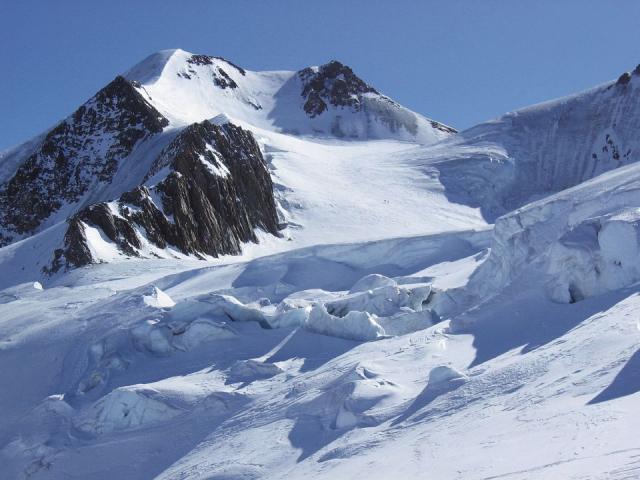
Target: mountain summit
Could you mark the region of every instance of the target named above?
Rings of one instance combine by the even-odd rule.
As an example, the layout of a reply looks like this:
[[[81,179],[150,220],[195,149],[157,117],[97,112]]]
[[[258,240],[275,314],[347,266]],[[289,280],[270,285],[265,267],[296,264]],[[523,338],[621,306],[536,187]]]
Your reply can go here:
[[[4,156],[0,192],[0,246],[10,244],[65,221],[70,225],[59,241],[51,264],[42,266],[47,273],[124,256],[189,254],[201,257],[240,253],[242,243],[256,240],[255,228],[278,236],[278,222],[271,178],[254,134],[265,131],[321,139],[361,140],[383,139],[433,143],[450,135],[456,131],[404,108],[358,78],[350,68],[336,61],[295,72],[250,72],[220,57],[192,54],[178,49],[156,52],[107,85],[55,128]]]
[[[317,67],[308,67],[297,72],[289,71],[256,72],[246,70],[220,57],[193,54],[180,50],[170,50],[153,54],[124,74],[145,98],[176,125],[201,121],[223,113],[233,120],[261,128],[297,134],[358,139],[381,139],[390,138],[429,143],[442,139],[456,130],[410,111],[377,91],[355,75],[350,68],[336,61]]]

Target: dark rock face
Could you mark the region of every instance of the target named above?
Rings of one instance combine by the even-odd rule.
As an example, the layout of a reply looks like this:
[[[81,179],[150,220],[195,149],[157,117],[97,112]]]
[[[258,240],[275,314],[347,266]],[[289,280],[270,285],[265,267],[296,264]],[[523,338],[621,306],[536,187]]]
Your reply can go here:
[[[212,65],[214,60],[221,60],[235,68],[240,74],[244,76],[246,75],[246,71],[242,68],[230,61],[222,57],[217,56],[199,55],[192,55],[190,59],[186,61],[191,64],[198,65]]]
[[[187,61],[188,64],[194,66],[212,66],[211,74],[215,85],[223,89],[229,88],[234,89],[238,88],[237,84],[228,74],[224,69],[219,66],[214,67],[214,60],[219,60],[223,61],[238,71],[241,75],[246,76],[246,71],[229,61],[221,57],[217,57],[205,55],[192,55]],[[187,79],[191,79],[193,75],[198,75],[197,71],[192,67],[188,67],[186,71],[179,72],[177,76]]]
[[[454,134],[458,132],[459,131],[451,127],[438,122],[432,120],[430,123],[433,128],[450,134]]]
[[[237,232],[236,237],[242,241],[255,240],[254,228],[258,227],[268,232],[277,233],[278,227],[272,181],[258,145],[251,133],[230,123],[218,127],[206,121],[189,126],[173,143],[167,150],[174,152],[171,167],[176,172],[161,189],[167,195],[187,186],[191,197],[198,191],[203,193],[196,195],[210,201],[222,222]],[[169,204],[169,214],[176,215],[176,222],[182,212]],[[157,170],[168,159],[162,156],[152,170]],[[215,250],[201,249],[205,253],[216,253]]]
[[[306,68],[297,73],[304,85],[301,95],[306,99],[304,110],[312,119],[327,110],[328,104],[335,106],[351,108],[355,111],[359,111],[361,107],[359,95],[365,93],[378,93],[375,89],[367,84],[354,74],[350,68],[337,61],[332,61],[318,68]]]
[[[99,228],[125,255],[138,256],[143,245],[141,237],[161,249],[171,246],[186,254],[215,256],[240,253],[242,242],[256,241],[255,227],[278,236],[278,222],[272,182],[259,148],[252,134],[232,124],[217,126],[207,121],[186,127],[158,157],[147,177],[151,177],[167,170],[167,176],[153,187],[141,186],[122,195],[117,202],[95,204],[83,209],[70,219],[64,248],[58,251],[48,271],[80,266],[96,261],[90,256],[83,224]]]
[[[630,74],[627,72],[625,72],[618,78],[617,83],[619,85],[624,85],[628,84],[631,80],[631,74]]]
[[[41,223],[64,204],[76,202],[89,188],[99,183],[109,183],[113,178],[120,160],[129,155],[138,142],[162,131],[169,122],[137,92],[133,86],[122,77],[118,77],[71,115],[48,133],[36,151],[18,169],[10,180],[0,187],[0,246],[5,245],[25,234],[35,232]]]
[[[59,248],[54,251],[54,257],[50,266],[47,266],[42,269],[43,273],[50,274],[57,272],[63,267],[70,268],[90,264],[92,261],[92,256],[85,239],[85,229],[83,224],[76,218],[72,218],[68,220],[68,228],[64,238],[65,249]]]
[[[212,57],[207,55],[203,55],[195,54],[197,55],[192,55],[187,61],[187,63],[194,65],[212,65],[214,57]]]

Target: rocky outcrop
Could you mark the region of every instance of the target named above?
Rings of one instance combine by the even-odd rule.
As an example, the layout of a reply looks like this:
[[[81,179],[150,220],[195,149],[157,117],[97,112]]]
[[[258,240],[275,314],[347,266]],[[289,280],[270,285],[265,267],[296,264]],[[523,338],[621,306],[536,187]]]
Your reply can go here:
[[[376,138],[382,135],[376,131],[376,123],[383,126],[381,131],[397,133],[403,130],[411,137],[416,138],[420,128],[434,129],[438,137],[456,133],[456,130],[433,120],[421,119],[372,87],[356,76],[350,67],[334,60],[322,66],[305,68],[296,74],[302,86],[300,93],[303,99],[302,108],[308,117],[315,119],[334,116],[327,131],[336,137],[367,138]],[[323,131],[324,127],[319,124],[314,126],[314,132]],[[350,120],[346,119],[350,115],[356,116]]]
[[[631,74],[627,72],[625,72],[619,77],[616,83],[619,85],[624,85],[628,84],[631,80]]]
[[[367,93],[378,93],[375,89],[367,84],[353,73],[351,68],[337,61],[332,61],[319,67],[311,67],[301,70],[298,74],[303,83],[303,89],[301,94],[306,100],[304,107],[305,112],[313,118],[327,110],[327,104],[335,106],[352,108],[355,112],[361,109],[360,94]]]
[[[278,236],[278,221],[271,179],[258,145],[251,133],[230,123],[219,126],[205,121],[185,128],[160,155],[147,176],[151,183],[160,177],[159,182],[151,186],[141,186],[123,194],[116,202],[102,202],[83,209],[70,219],[64,247],[57,251],[49,271],[81,266],[102,260],[91,254],[90,242],[83,231],[87,226],[98,229],[125,256],[146,256],[150,254],[148,245],[158,249],[172,248],[186,254],[215,256],[240,253],[242,242],[257,241],[255,231],[256,227]]]
[[[34,233],[43,222],[64,205],[75,202],[94,186],[111,182],[121,160],[129,155],[137,143],[162,131],[169,123],[156,109],[145,100],[127,80],[119,76],[69,117],[47,133],[38,147],[19,167],[13,176],[0,189],[0,246],[5,245],[27,234]]]
[[[236,69],[240,74],[244,76],[246,75],[246,71],[242,68],[230,61],[222,57],[218,56],[203,55],[199,54],[193,54],[186,63],[197,65],[213,65],[215,60],[219,60],[224,62]]]
[[[217,57],[205,55],[192,55],[187,61],[188,66],[186,70],[177,73],[178,76],[190,80],[194,76],[198,75],[197,71],[192,67],[197,66],[211,66],[211,76],[215,85],[223,89],[229,88],[234,89],[238,88],[238,85],[221,66],[217,64],[216,60],[224,62],[239,72],[242,76],[246,76],[246,71],[229,61],[221,57]]]

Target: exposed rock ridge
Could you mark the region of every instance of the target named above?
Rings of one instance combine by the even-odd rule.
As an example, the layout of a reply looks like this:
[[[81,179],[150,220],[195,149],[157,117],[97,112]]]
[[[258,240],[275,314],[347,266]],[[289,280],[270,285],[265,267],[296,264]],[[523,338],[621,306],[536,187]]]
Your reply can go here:
[[[304,107],[305,112],[313,118],[327,110],[327,103],[334,106],[349,107],[356,111],[361,110],[361,103],[359,95],[365,93],[378,93],[375,89],[367,84],[353,73],[351,68],[335,60],[319,67],[308,67],[297,73],[304,85],[301,94],[306,100]]]
[[[246,71],[240,67],[221,57],[217,57],[205,55],[192,55],[186,62],[188,65],[186,69],[177,73],[179,77],[190,80],[193,76],[197,76],[198,72],[193,67],[209,66],[212,79],[215,85],[223,89],[229,88],[234,89],[238,89],[238,84],[223,68],[216,64],[216,60],[224,62],[236,70],[243,76],[246,76]]]
[[[374,88],[358,77],[351,68],[338,61],[334,60],[326,64],[318,67],[308,67],[298,72],[298,77],[302,83],[301,95],[304,101],[303,108],[306,114],[313,119],[329,110],[330,106],[347,109],[354,113],[361,112],[380,119],[393,133],[402,128],[415,135],[417,131],[417,122],[415,116],[412,112],[406,111],[398,104],[391,99],[381,94]],[[449,134],[457,133],[457,130],[433,120],[429,120],[431,127],[442,132]],[[341,131],[339,118],[332,128],[331,133],[339,137],[348,136],[354,136]]]
[[[77,267],[102,260],[93,255],[85,231],[87,227],[97,228],[125,256],[144,256],[149,254],[148,244],[161,250],[170,247],[185,254],[214,256],[240,253],[242,242],[257,241],[255,231],[256,227],[278,236],[278,222],[271,178],[257,143],[250,132],[229,123],[220,126],[204,121],[185,128],[161,154],[148,174],[148,178],[163,177],[160,182],[152,186],[140,186],[122,195],[117,201],[94,204],[82,210],[71,218],[62,249],[57,250],[49,272],[65,268]]]
[[[128,156],[138,142],[162,131],[169,121],[145,100],[127,80],[119,76],[47,134],[34,153],[23,162],[12,177],[0,189],[0,246],[8,244],[26,234],[34,233],[44,220],[67,203],[74,203],[94,185],[100,183],[109,183],[117,170],[120,160]]]

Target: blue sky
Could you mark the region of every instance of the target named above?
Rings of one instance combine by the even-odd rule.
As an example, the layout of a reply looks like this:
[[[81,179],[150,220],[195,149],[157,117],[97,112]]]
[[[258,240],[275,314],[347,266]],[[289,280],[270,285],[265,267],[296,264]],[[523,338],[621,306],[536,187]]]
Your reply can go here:
[[[225,0],[162,0],[113,0],[102,2],[54,0],[0,0],[0,149],[12,146],[48,128],[68,114],[118,74],[157,50],[179,47],[189,51],[223,56],[248,69],[296,69],[337,59],[349,64],[360,77],[407,107],[461,129],[522,106],[575,92],[616,77],[640,62],[640,3],[636,0],[437,0],[389,1],[367,0]]]

